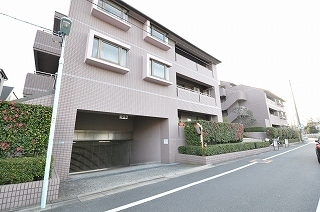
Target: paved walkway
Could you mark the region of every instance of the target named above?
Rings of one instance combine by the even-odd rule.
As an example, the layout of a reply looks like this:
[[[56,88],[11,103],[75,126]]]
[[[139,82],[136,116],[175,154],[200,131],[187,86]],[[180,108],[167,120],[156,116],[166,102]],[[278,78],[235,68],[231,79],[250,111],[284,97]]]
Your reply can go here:
[[[61,205],[84,201],[113,194],[119,192],[131,189],[137,187],[154,183],[201,170],[208,168],[210,167],[206,165],[176,164],[152,164],[132,166],[87,173],[70,175],[69,179],[61,182],[59,190],[59,198],[47,204],[45,209],[40,209],[40,204],[14,211],[33,211],[31,212],[40,211],[44,211],[61,206]]]

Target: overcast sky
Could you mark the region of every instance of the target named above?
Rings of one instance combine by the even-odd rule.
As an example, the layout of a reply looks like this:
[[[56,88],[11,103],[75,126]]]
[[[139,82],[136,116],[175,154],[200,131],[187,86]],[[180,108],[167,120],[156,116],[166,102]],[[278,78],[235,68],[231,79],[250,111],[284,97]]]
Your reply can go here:
[[[200,0],[196,1],[180,0],[167,0],[157,1],[143,0],[124,0],[129,4],[147,15],[169,29],[221,61],[217,68],[219,80],[266,89],[286,100],[285,107],[290,125],[296,123],[294,105],[289,83],[291,81],[293,91],[301,121],[304,125],[309,118],[320,119],[319,102],[319,87],[318,82],[320,78],[320,15],[319,11],[320,5],[320,0]],[[1,46],[0,61],[0,66],[5,72],[9,79],[4,85],[15,87],[15,93],[21,98],[26,74],[33,73],[35,69],[33,51],[33,46],[36,30],[41,28],[26,24],[0,14],[0,22],[2,27],[0,37]],[[69,8],[69,0],[21,0],[7,1],[1,0],[0,5],[0,12],[52,30],[54,10],[67,15]]]

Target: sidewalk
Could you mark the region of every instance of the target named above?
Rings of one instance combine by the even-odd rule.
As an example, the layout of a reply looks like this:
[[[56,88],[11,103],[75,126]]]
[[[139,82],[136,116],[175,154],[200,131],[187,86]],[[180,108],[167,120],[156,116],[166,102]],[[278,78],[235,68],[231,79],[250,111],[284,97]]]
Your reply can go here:
[[[197,171],[208,168],[210,166],[203,165],[179,164],[175,163],[176,164],[152,164],[132,166],[95,172],[72,175],[67,180],[60,182],[59,195],[59,199],[46,204],[46,209],[41,209],[40,204],[14,210],[12,211],[21,211],[26,212],[33,211],[45,211],[67,204],[75,203],[97,198],[109,195],[137,187],[154,183]]]

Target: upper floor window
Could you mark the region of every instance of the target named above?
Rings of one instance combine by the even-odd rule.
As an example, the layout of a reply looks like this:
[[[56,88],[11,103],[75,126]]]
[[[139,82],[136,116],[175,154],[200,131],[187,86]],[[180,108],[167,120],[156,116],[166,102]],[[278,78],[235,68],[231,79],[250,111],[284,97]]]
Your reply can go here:
[[[126,66],[127,52],[130,50],[130,46],[122,42],[110,37],[92,30],[90,30],[88,35],[86,55],[85,62],[88,64],[108,70],[123,74],[127,74],[130,70]]]
[[[165,33],[158,29],[156,27],[152,25],[151,28],[151,35],[156,38],[162,41],[163,42],[168,43],[168,38],[166,34],[167,33]]]
[[[126,65],[126,58],[127,50],[119,46],[113,44],[100,38],[96,37],[95,37],[93,42],[92,53],[92,57],[104,60],[110,62],[114,63],[123,67],[127,66]]]
[[[147,54],[146,57],[143,57],[143,79],[147,81],[166,86],[169,86],[173,84],[169,79],[170,72],[169,70],[172,65],[172,64],[162,59],[149,54]]]
[[[98,5],[99,7],[104,9],[105,10],[109,13],[117,17],[125,20],[128,21],[128,17],[127,12],[125,9],[121,8],[118,6],[114,4],[109,1],[105,0],[98,0]]]
[[[149,20],[148,20],[144,23],[143,28],[143,39],[147,42],[163,50],[167,51],[172,48],[171,47],[169,44],[168,34],[159,29],[153,25],[151,24]]]
[[[128,31],[131,27],[131,26],[128,21],[128,11],[125,9],[110,1],[106,0],[92,0],[92,5],[91,14],[95,17],[118,28],[124,31]]]
[[[165,80],[169,80],[169,67],[166,65],[162,63],[152,59],[150,59],[150,63],[151,67],[150,66],[151,74],[152,76],[160,78]]]

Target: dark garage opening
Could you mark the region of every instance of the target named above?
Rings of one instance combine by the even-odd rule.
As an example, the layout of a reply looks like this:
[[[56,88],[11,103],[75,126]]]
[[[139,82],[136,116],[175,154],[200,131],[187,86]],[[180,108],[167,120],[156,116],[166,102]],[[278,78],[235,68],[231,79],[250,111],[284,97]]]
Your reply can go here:
[[[88,171],[93,170],[104,169],[113,167],[128,166],[130,165],[130,141],[126,140],[99,141],[75,141],[73,144],[70,167],[70,173]]]

